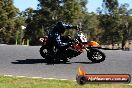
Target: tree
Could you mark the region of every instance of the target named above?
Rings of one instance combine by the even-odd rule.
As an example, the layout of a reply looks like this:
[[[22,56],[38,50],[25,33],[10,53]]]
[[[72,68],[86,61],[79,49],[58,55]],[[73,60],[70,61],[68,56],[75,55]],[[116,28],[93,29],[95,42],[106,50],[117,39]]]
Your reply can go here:
[[[124,47],[126,43],[126,42],[131,36],[130,37],[131,33],[131,23],[132,25],[131,21],[132,23],[131,19],[132,9],[128,10],[130,9],[126,9],[130,6],[126,3],[124,4],[122,4],[119,9],[120,16],[122,20],[121,26],[120,27],[122,30],[122,37],[123,35],[122,42],[122,49],[124,49]]]
[[[45,0],[47,1],[41,0],[37,0],[41,3],[37,6],[39,6],[39,15],[40,13],[42,17],[41,18],[42,21],[47,23],[48,24],[44,26],[46,27],[47,25],[49,28],[49,24],[51,25],[57,22],[58,21],[64,21],[68,23],[76,23],[80,22],[80,21],[82,18],[85,11],[85,8],[87,7],[85,7],[87,3],[87,0]]]
[[[17,14],[19,11],[13,4],[13,0],[1,0],[0,3],[0,37],[4,42],[5,43],[14,43],[15,40],[14,35],[15,31],[16,33],[16,27],[15,29],[16,24],[15,21],[16,23],[15,17],[16,19]]]
[[[121,20],[119,12],[119,4],[117,0],[103,0],[103,8],[100,12],[100,26],[103,28],[104,32],[102,36],[101,41],[107,44],[112,44],[121,42],[122,38],[122,32],[121,32],[122,30],[120,28]]]
[[[61,20],[65,21],[66,23],[70,23],[76,25],[82,24],[80,26],[82,25],[84,17],[86,12],[86,8],[87,0],[64,0],[63,5],[61,7],[62,14],[61,18],[62,16]],[[75,32],[77,31],[73,30],[71,31],[67,31],[66,30],[65,35],[69,35],[69,34],[73,36],[75,36]]]
[[[48,27],[54,24],[57,19],[58,13],[59,12],[57,12],[60,7],[60,3],[62,3],[58,0],[37,0],[41,3],[38,4],[39,8],[38,6],[38,14],[36,15],[39,15],[40,19],[39,20],[41,23],[45,28],[46,29],[50,28]]]
[[[128,38],[132,39],[132,16],[129,16],[128,19],[128,25],[129,23],[128,28]]]
[[[101,32],[100,27],[99,29],[99,24],[98,15],[92,12],[93,13],[87,13],[84,18],[83,21],[82,25],[83,23],[82,28],[83,26],[82,30],[86,33],[88,34],[86,35],[90,38],[88,39],[97,40],[99,36],[99,35]]]
[[[36,32],[40,31],[38,29],[40,28],[37,21],[35,15],[36,17],[36,13],[34,9],[33,11],[33,8],[27,8],[26,10],[21,13],[21,15],[25,18],[25,22],[26,26],[25,24],[26,28],[24,32],[24,37],[22,38],[26,40],[29,39],[30,41],[30,45],[35,45],[38,41],[37,42],[38,38],[37,36],[40,35]]]
[[[67,23],[74,24],[72,25],[77,25],[78,23],[82,21],[84,15],[83,14],[85,13],[85,9],[86,1],[88,0],[37,0],[39,1],[38,8],[37,10],[34,10],[30,8],[26,9],[23,13],[26,19],[27,27],[25,32],[25,36],[30,37],[31,39],[32,44],[37,44],[35,43],[39,41],[36,41],[36,40],[43,35],[47,34],[50,29],[52,29],[53,26],[59,21],[63,21]],[[64,33],[66,34],[70,34],[74,35],[73,31],[71,32],[67,31],[69,32]]]

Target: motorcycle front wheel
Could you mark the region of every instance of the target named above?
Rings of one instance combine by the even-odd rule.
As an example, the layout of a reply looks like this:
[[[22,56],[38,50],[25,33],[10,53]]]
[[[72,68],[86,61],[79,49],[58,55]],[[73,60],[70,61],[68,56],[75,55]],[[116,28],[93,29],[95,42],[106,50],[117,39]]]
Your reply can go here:
[[[105,56],[106,57],[104,53],[101,51],[97,49],[91,49],[93,48],[89,49],[89,51],[87,51],[87,55],[88,59],[95,63],[99,63],[105,60]]]

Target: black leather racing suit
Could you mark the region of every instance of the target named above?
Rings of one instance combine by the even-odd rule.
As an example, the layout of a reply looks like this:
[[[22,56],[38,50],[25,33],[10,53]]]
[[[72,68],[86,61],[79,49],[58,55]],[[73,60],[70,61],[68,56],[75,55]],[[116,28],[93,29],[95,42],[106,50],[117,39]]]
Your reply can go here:
[[[55,45],[58,49],[63,50],[69,47],[70,45],[71,44],[67,41],[68,42],[63,42],[62,39],[61,33],[62,35],[65,31],[65,29],[74,29],[72,28],[77,29],[77,26],[69,25],[65,24],[62,22],[58,22],[56,25],[49,34],[48,38],[49,36],[49,44],[51,49],[53,45],[54,46]]]

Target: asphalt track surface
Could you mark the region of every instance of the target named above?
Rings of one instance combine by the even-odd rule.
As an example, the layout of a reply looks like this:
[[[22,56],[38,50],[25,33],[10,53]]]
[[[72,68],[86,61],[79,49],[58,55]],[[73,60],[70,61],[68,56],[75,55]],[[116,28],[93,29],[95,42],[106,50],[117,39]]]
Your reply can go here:
[[[104,62],[98,63],[91,63],[91,61],[87,59],[86,54],[86,53],[80,55],[72,59],[66,64],[60,63],[62,64],[57,64],[47,65],[44,61],[44,59],[40,56],[39,51],[39,50],[41,46],[24,46],[4,45],[0,45],[0,75],[10,75],[19,76],[36,77],[51,78],[64,79],[75,80],[76,76],[76,75],[78,72],[78,67],[81,66],[85,69],[87,74],[128,74],[132,75],[132,51],[111,50],[102,50],[106,55],[106,59]]]

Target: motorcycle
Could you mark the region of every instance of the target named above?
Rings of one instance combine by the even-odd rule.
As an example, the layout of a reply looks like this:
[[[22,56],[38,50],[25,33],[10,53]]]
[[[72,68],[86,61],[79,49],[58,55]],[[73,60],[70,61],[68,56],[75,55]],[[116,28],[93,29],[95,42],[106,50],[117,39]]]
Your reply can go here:
[[[48,38],[49,40],[48,36],[44,36],[44,37],[39,39],[42,44],[42,47],[40,49],[40,54],[47,62],[50,61],[60,61],[58,62],[63,61],[65,64],[69,59],[73,59],[72,58],[77,56],[86,51],[87,53],[87,58],[93,62],[95,63],[99,63],[105,60],[105,56],[106,57],[104,53],[100,50],[98,49],[101,48],[99,44],[95,41],[87,41],[87,39],[84,34],[80,31],[79,32],[78,30],[77,35],[74,39],[72,39],[69,37],[65,38],[64,40],[68,41],[68,40],[72,41],[71,46],[63,51],[64,52],[59,52],[59,50],[54,46],[52,53],[51,53],[49,49],[50,49],[50,46],[48,44]]]

